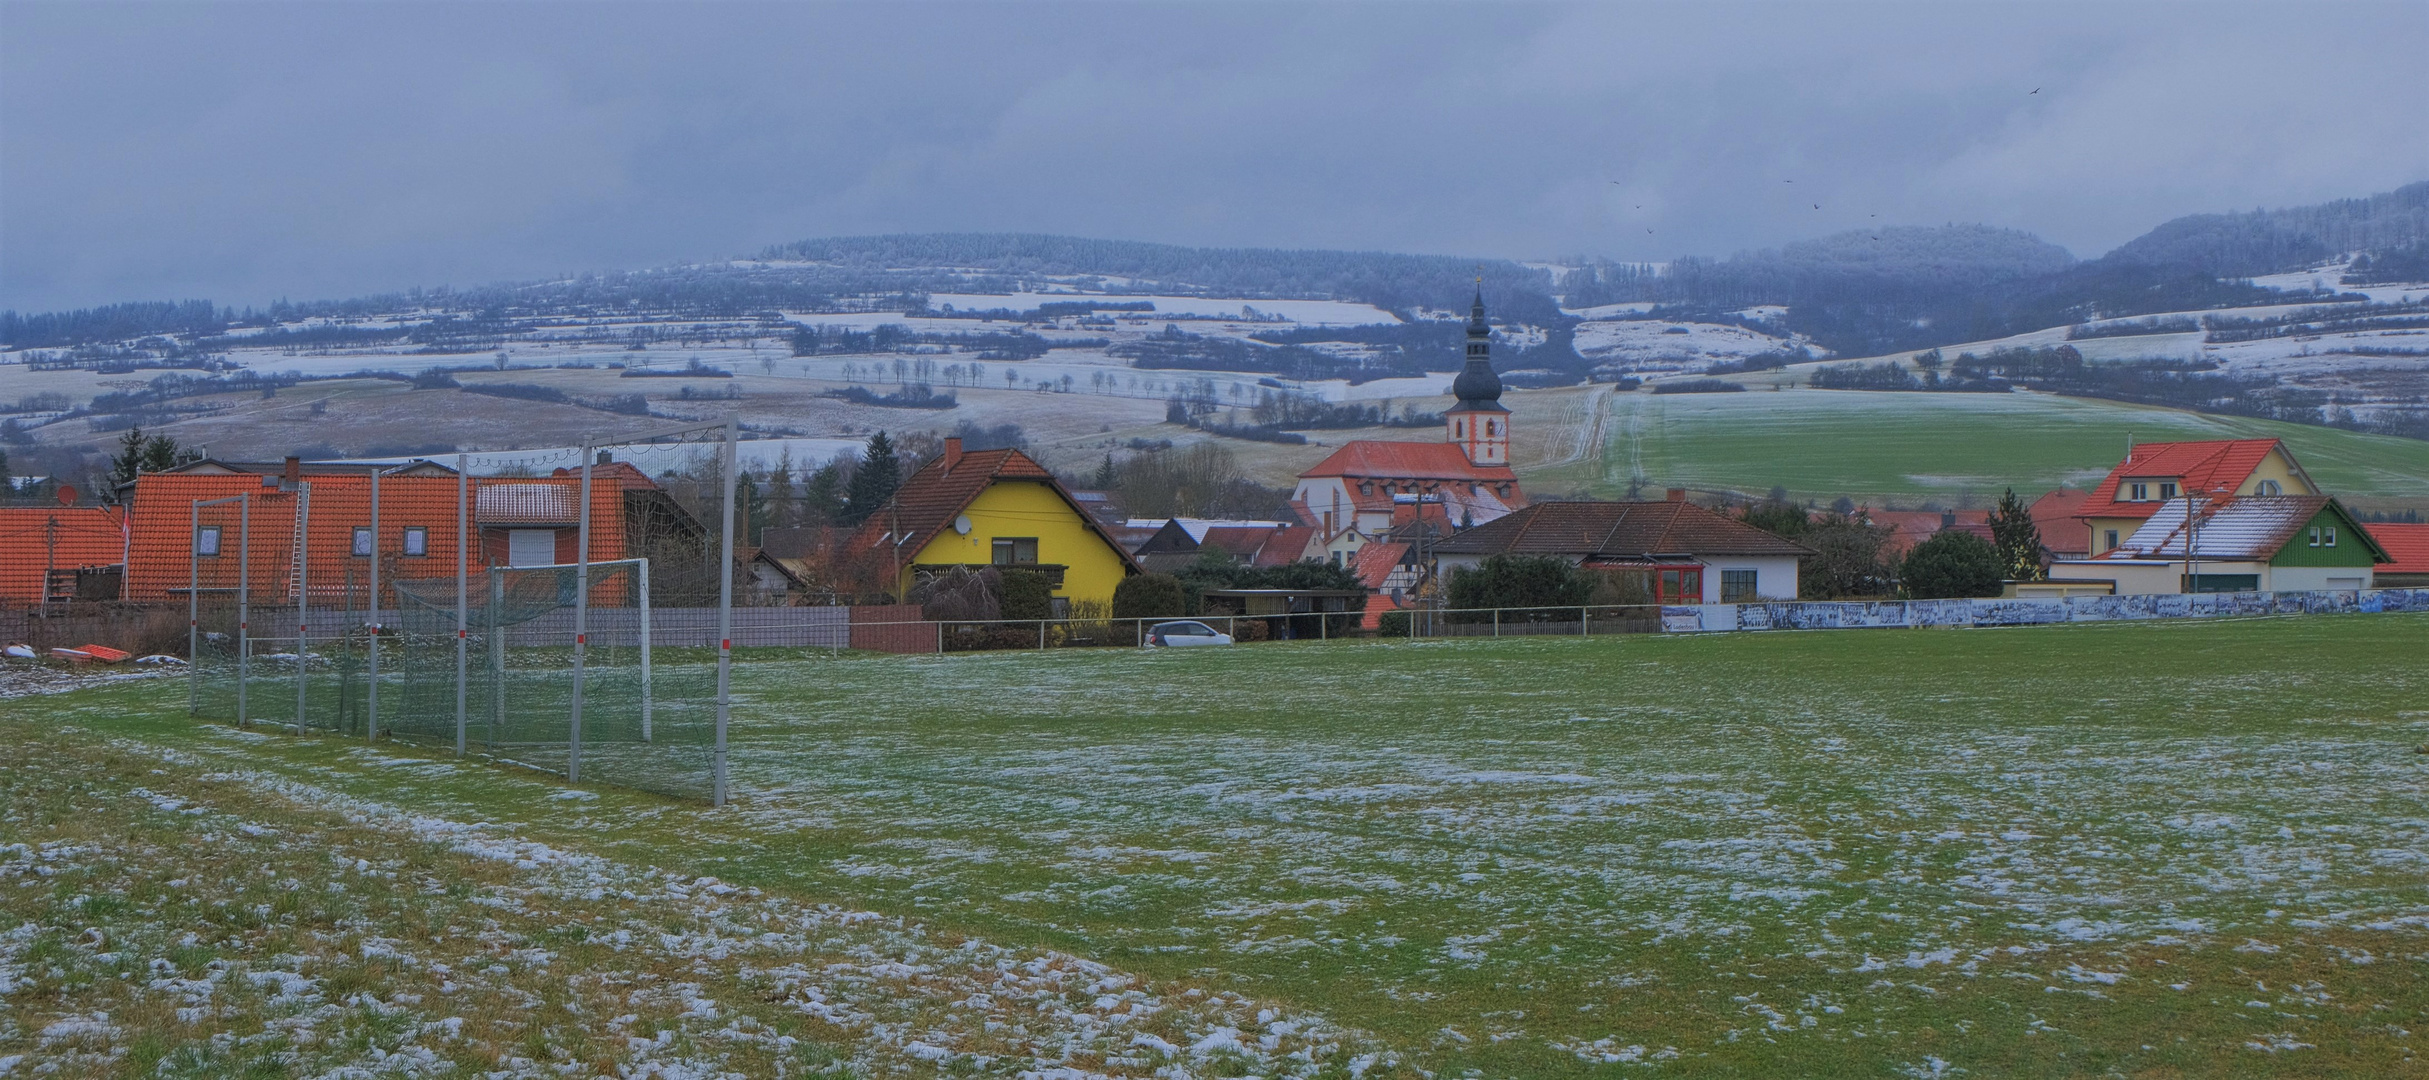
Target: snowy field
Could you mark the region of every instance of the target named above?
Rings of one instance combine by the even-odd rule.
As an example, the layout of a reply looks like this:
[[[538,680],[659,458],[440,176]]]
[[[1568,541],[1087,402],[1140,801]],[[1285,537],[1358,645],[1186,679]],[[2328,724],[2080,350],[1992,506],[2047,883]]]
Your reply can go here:
[[[1645,320],[1583,322],[1574,328],[1574,349],[1583,357],[1613,371],[1642,372],[1701,371],[1715,361],[1735,359],[1810,345],[1802,336],[1774,336],[1732,325]],[[1826,350],[1816,349],[1816,355],[1826,355]]]
[[[420,1051],[530,1076],[563,1062],[631,1075],[774,1075],[773,1054],[926,1075],[1069,1068],[1065,1075],[1744,1076],[2394,1075],[2412,1069],[2429,1002],[2417,971],[2429,957],[2429,771],[2413,748],[2429,737],[2429,618],[2352,616],[2028,629],[1258,646],[1216,650],[750,660],[737,667],[736,808],[721,812],[324,740],[239,736],[183,722],[174,687],[119,687],[0,711],[0,726],[43,767],[7,773],[6,1004],[0,1056],[132,1055],[147,1022],[227,1056],[292,1051],[316,1073]]]

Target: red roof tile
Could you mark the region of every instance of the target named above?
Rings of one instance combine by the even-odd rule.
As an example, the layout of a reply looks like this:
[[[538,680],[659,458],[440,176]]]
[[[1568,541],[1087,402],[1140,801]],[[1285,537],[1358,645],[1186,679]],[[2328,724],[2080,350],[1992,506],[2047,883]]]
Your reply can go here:
[[[997,480],[1037,481],[1048,485],[1080,518],[1084,526],[1104,540],[1134,571],[1139,566],[1134,556],[1102,524],[1071,496],[1050,471],[1016,449],[964,451],[949,469],[944,456],[935,457],[902,483],[888,504],[867,518],[847,543],[846,552],[853,557],[890,546],[909,554],[922,550],[937,533],[948,526]]]
[[[0,507],[0,604],[33,606],[42,602],[46,570],[121,565],[126,559],[126,537],[123,514],[115,507]]]
[[[1434,551],[1446,554],[1526,554],[1579,556],[1603,559],[1634,559],[1649,556],[1722,554],[1803,556],[1812,553],[1809,549],[1705,508],[1682,501],[1653,502],[1579,502],[1538,504],[1447,537],[1434,545]]]
[[[1461,448],[1449,443],[1405,442],[1358,440],[1349,442],[1300,475],[1304,477],[1342,476],[1355,478],[1465,480],[1484,482],[1516,481],[1515,475],[1507,466],[1478,466],[1470,462]]]
[[[2363,526],[2394,561],[2375,568],[2377,574],[2416,574],[2429,575],[2429,524],[2397,523],[2371,523]]]
[[[2089,492],[2061,488],[2046,493],[2030,505],[2028,513],[2039,534],[2043,546],[2062,557],[2080,557],[2088,555],[2088,530],[2080,520],[2081,508],[2089,499]]]
[[[1391,542],[1378,542],[1364,545],[1354,554],[1351,568],[1363,585],[1371,590],[1380,590],[1397,568],[1410,547],[1409,543]]]
[[[2248,440],[2218,440],[2145,444],[2135,447],[2131,457],[2121,462],[2093,489],[2077,512],[2082,518],[2148,518],[2160,507],[2160,501],[2119,501],[2116,497],[2120,482],[2127,478],[2151,477],[2176,480],[2187,493],[2232,493],[2259,465],[2273,448],[2283,451],[2280,439],[2252,439]]]
[[[287,596],[295,511],[295,495],[262,485],[260,474],[147,474],[135,481],[130,507],[126,599],[158,600],[181,595],[190,582],[190,534],[194,500],[251,495],[250,584],[257,596]],[[435,475],[381,476],[378,549],[397,560],[383,571],[408,576],[451,574],[456,561],[456,477]],[[325,589],[343,591],[349,566],[367,581],[367,559],[352,556],[353,529],[370,525],[370,475],[323,474],[306,479],[310,491],[308,567],[316,597]],[[590,549],[594,561],[625,558],[623,499],[620,483],[593,481]],[[476,505],[494,488],[547,489],[569,519],[578,497],[578,478],[475,478],[470,483]],[[233,504],[205,510],[222,525],[223,561],[205,563],[224,584],[233,585],[238,551],[237,509]],[[412,558],[401,554],[402,532],[411,526],[426,529],[427,555]],[[486,566],[482,551],[474,550],[472,565]]]
[[[1315,538],[1317,530],[1311,526],[1294,524],[1270,531],[1272,535],[1262,546],[1252,564],[1256,566],[1277,566],[1295,563],[1308,556],[1308,548]]]
[[[1890,527],[1892,531],[1884,540],[1884,555],[1899,556],[1952,523],[1957,527],[1986,526],[1990,511],[1986,510],[1963,510],[1959,511],[1867,511],[1866,517],[1872,524]]]

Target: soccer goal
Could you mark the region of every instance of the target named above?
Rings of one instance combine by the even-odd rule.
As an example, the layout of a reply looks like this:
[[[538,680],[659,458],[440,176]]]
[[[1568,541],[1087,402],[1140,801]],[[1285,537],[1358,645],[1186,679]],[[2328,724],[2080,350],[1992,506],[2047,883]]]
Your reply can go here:
[[[556,469],[474,478],[462,453],[451,475],[401,469],[320,478],[325,514],[312,514],[314,481],[303,481],[227,498],[194,500],[194,548],[186,584],[192,664],[188,705],[196,716],[429,745],[594,782],[725,803],[734,576],[737,417],[647,431],[560,452]],[[672,641],[653,628],[653,592],[685,605],[684,635]]]

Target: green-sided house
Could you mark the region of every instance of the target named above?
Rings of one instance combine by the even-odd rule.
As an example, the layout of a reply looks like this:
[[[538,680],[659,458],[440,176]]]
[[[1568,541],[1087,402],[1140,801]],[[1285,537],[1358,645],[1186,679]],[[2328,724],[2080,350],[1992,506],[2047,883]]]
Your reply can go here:
[[[2163,504],[2127,538],[2095,558],[2056,562],[2049,571],[2052,582],[2111,583],[2115,594],[2344,590],[2372,589],[2375,566],[2394,560],[2345,508],[2332,497],[2319,495],[2281,495],[2192,500],[2177,497]]]

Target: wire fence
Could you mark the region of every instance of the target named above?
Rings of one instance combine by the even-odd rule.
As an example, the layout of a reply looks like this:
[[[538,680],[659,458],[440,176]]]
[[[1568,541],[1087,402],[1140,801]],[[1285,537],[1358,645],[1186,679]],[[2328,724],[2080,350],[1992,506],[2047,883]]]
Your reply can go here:
[[[734,639],[731,565],[734,420],[644,433],[644,441],[709,433],[722,443],[707,465],[721,480],[718,520],[675,538],[687,572],[710,581],[713,620],[692,612],[671,642],[653,641],[651,559],[593,559],[599,505],[615,506],[604,542],[615,551],[633,514],[621,486],[600,489],[586,446],[577,499],[555,499],[578,515],[571,564],[511,566],[512,543],[491,544],[474,518],[474,485],[459,454],[457,476],[392,478],[390,484],[436,481],[453,490],[454,557],[435,560],[429,523],[415,526],[412,551],[394,550],[381,526],[380,477],[368,484],[368,525],[341,516],[339,499],[316,525],[310,517],[311,483],[293,484],[292,498],[233,497],[194,501],[187,603],[190,712],[231,724],[428,745],[589,781],[723,803],[728,676]],[[400,554],[419,572],[400,576]]]

